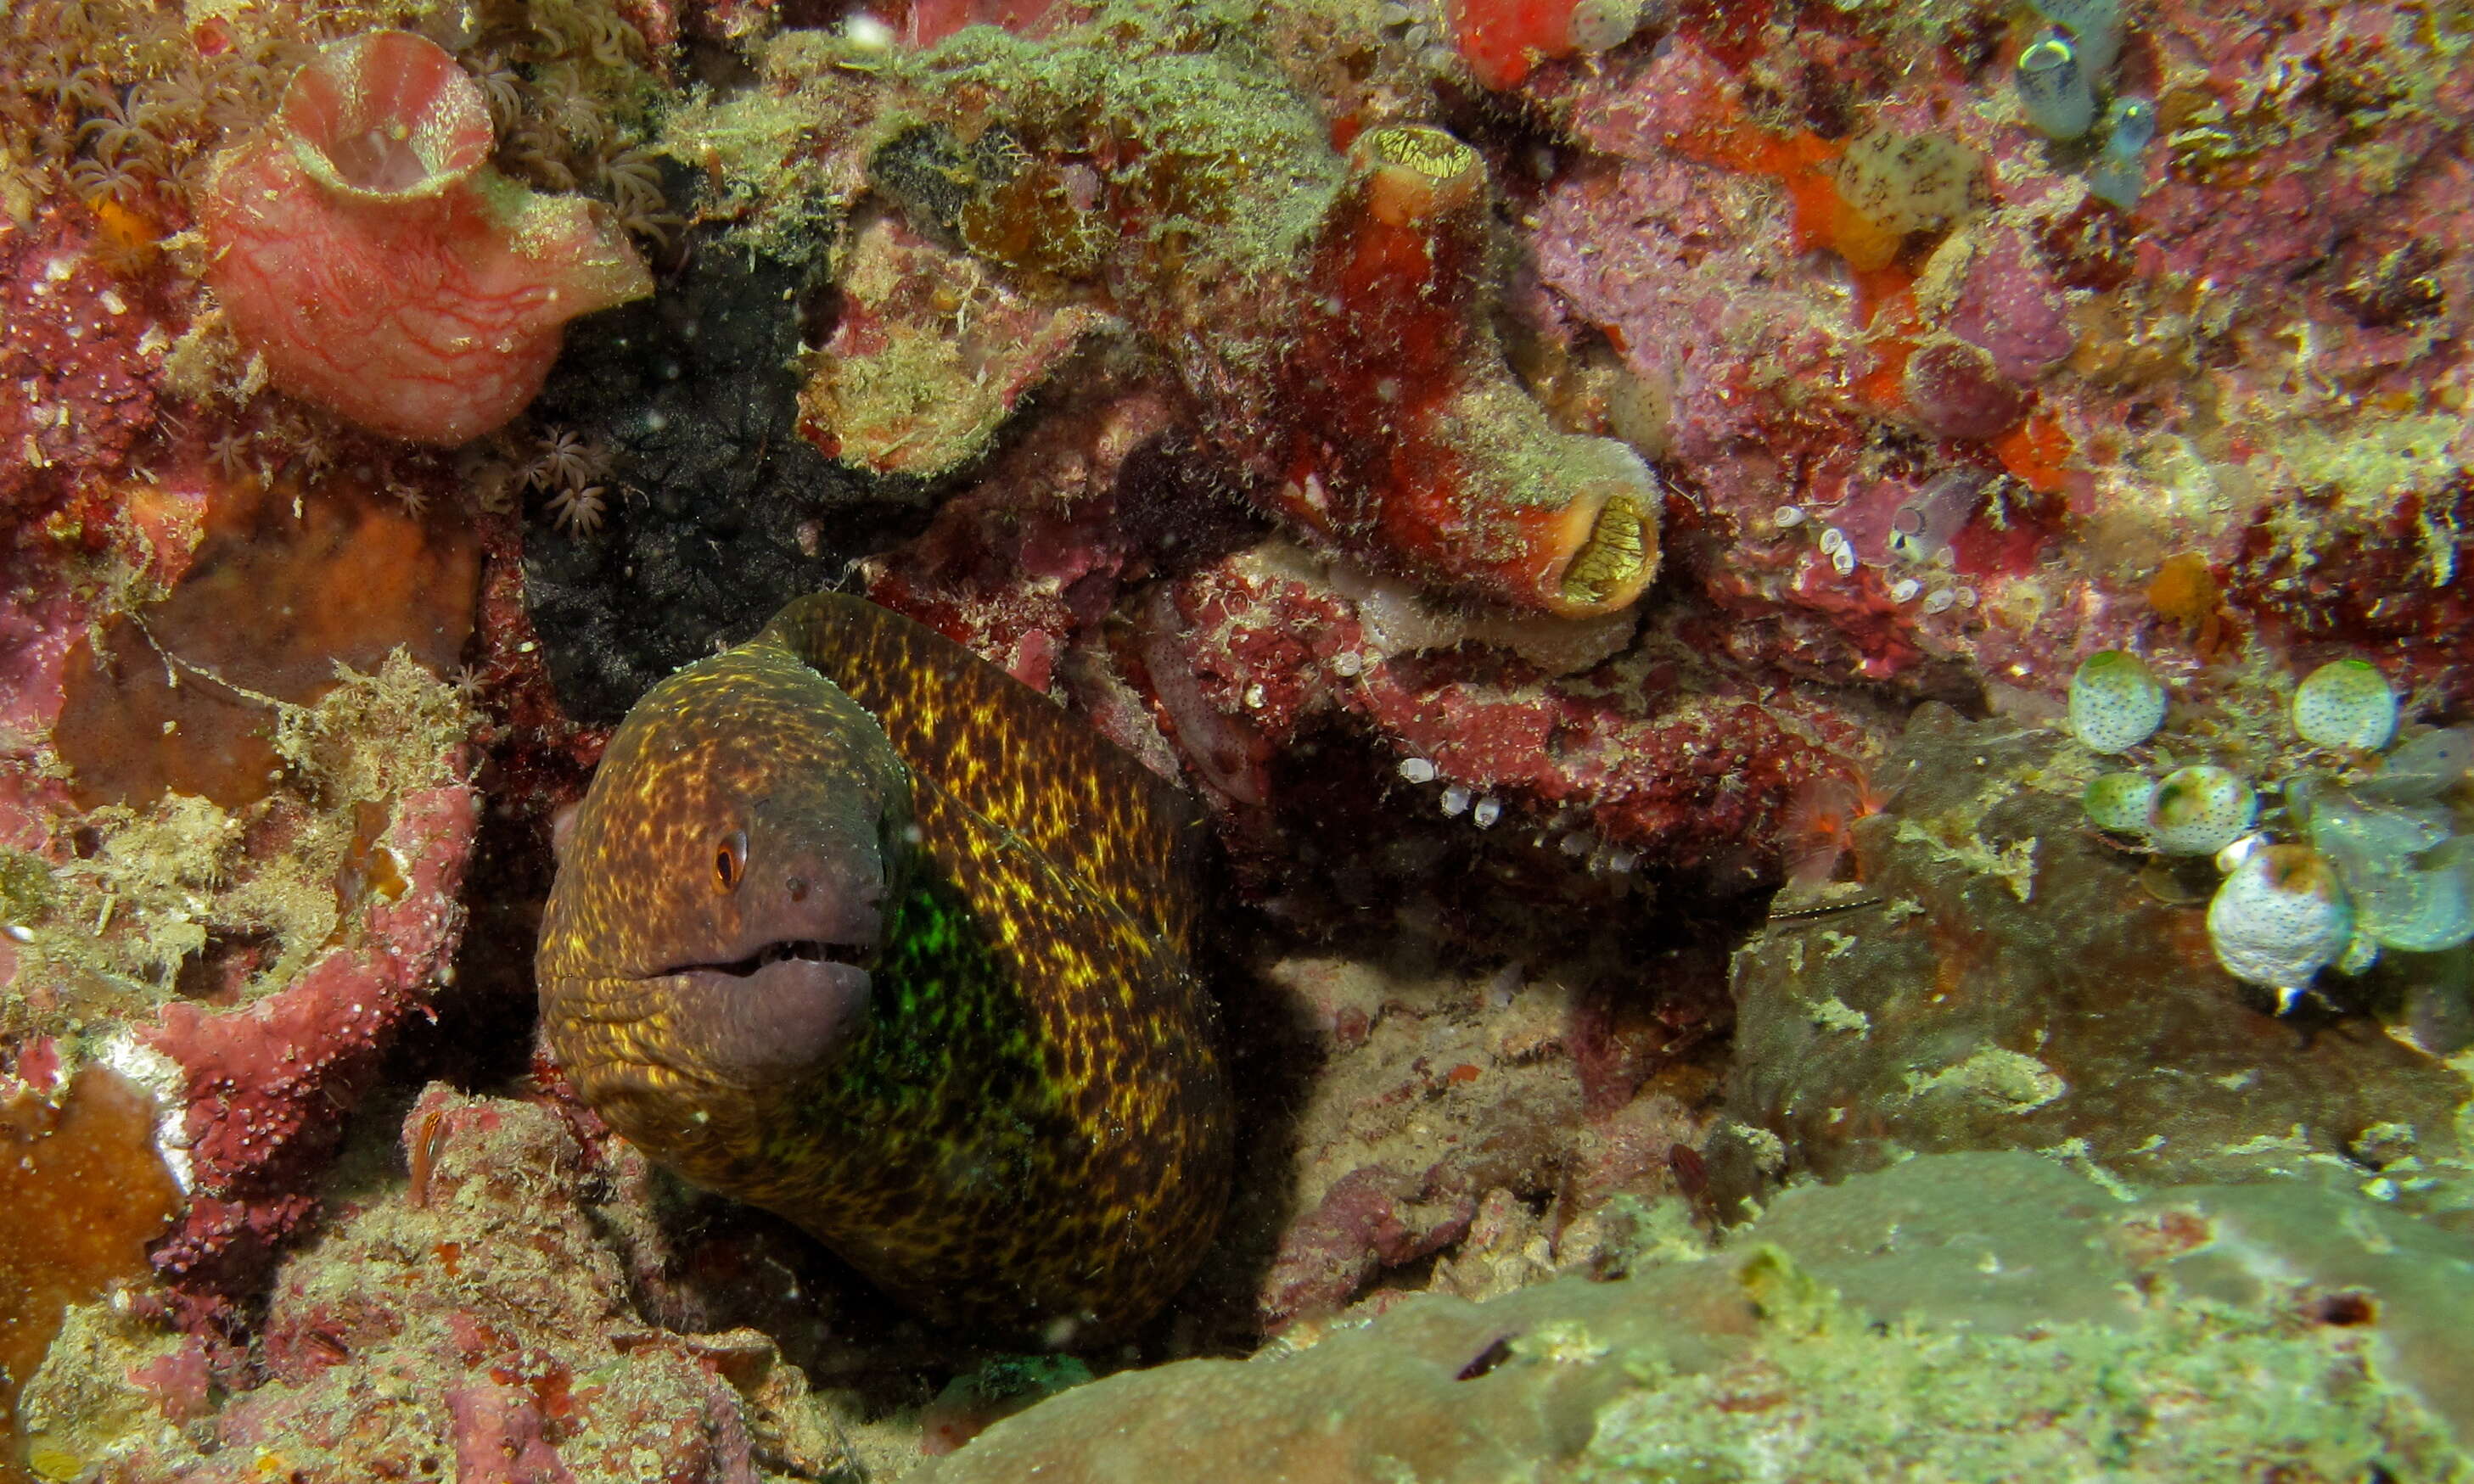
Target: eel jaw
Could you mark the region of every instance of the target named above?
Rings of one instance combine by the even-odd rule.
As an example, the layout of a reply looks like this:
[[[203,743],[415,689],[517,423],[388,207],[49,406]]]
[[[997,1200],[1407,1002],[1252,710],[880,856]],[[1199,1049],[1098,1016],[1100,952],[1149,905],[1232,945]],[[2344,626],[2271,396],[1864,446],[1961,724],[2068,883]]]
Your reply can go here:
[[[769,942],[753,953],[731,962],[679,965],[648,979],[667,993],[672,1030],[694,1046],[694,1060],[707,1073],[742,1086],[759,1086],[824,1068],[853,1040],[866,1018],[873,978],[862,961],[873,953],[853,945],[805,939]]]

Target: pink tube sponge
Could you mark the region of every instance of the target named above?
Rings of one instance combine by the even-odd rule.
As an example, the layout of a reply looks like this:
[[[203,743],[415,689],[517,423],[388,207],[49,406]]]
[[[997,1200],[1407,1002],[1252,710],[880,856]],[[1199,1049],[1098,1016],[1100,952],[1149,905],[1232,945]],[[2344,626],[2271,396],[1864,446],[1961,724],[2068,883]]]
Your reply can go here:
[[[425,443],[454,444],[502,427],[534,397],[556,356],[566,320],[650,294],[650,275],[623,235],[591,201],[535,194],[488,166],[495,132],[479,87],[444,49],[409,32],[376,31],[330,45],[294,79],[271,126],[219,170],[202,214],[212,255],[208,275],[242,343],[262,355],[275,385],[376,432]]]

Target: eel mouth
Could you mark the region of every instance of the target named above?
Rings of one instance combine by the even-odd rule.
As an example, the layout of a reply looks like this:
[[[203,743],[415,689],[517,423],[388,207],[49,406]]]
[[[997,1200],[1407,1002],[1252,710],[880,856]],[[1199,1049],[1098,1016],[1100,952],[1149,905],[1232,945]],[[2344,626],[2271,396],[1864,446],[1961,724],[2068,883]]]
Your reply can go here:
[[[669,1005],[674,1029],[686,1038],[708,1071],[729,1082],[754,1086],[818,1070],[831,1064],[863,1027],[871,999],[874,947],[811,938],[768,942],[747,956],[733,961],[679,965],[653,977]]]
[[[875,956],[874,946],[812,939],[777,941],[765,944],[753,954],[727,963],[687,964],[664,970],[664,974],[713,973],[737,978],[748,978],[773,964],[794,962],[841,965],[865,970]]]

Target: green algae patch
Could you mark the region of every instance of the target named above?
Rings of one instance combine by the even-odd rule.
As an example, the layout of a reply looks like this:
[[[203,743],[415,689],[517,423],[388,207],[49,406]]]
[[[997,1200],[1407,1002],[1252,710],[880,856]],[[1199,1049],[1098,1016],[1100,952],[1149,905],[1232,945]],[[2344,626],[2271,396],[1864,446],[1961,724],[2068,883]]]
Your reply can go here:
[[[1792,1455],[1794,1478],[1808,1480],[2079,1478],[2203,1480],[2270,1476],[2449,1478],[2457,1469],[2445,1432],[2414,1402],[2381,1383],[2350,1347],[2325,1344],[2272,1317],[2216,1315],[2191,1305],[2171,1305],[2150,1325],[2129,1333],[2094,1326],[2065,1326],[2029,1337],[1836,1324],[1712,1374],[1686,1376],[1657,1369],[1605,1411],[1574,1479],[1590,1484],[1776,1478],[1778,1459]]]
[[[130,1374],[151,1367],[167,1370],[178,1365],[184,1340],[178,1332],[105,1299],[69,1307],[38,1369],[31,1374],[19,1407],[19,1424],[27,1444],[28,1461],[38,1479],[57,1480],[90,1478],[98,1465],[141,1438],[158,1447],[178,1446],[179,1422],[166,1417],[157,1394],[130,1383]],[[196,1369],[196,1402],[203,1406],[207,1387],[203,1364]]]
[[[2053,1101],[2069,1090],[2064,1080],[2032,1057],[2000,1048],[1980,1048],[1964,1061],[1929,1073],[1911,1068],[1907,1074],[1906,1092],[1911,1097],[1950,1094],[1976,1098],[2010,1111],[2024,1112]]]
[[[868,171],[884,148],[925,128],[947,129],[964,147],[998,130],[1034,154],[1106,162],[1106,199],[1125,234],[1104,251],[1115,271],[1167,288],[1183,279],[1210,283],[1290,270],[1346,173],[1318,113],[1273,60],[1250,41],[1247,15],[1210,4],[1170,11],[1121,3],[1054,39],[1026,39],[991,27],[969,27],[924,53],[873,52],[819,32],[792,32],[771,42],[759,64],[765,86],[683,105],[670,115],[662,147],[677,159],[709,162],[717,173],[723,205],[707,215],[737,218],[739,235],[761,250],[802,255],[835,240],[855,203],[873,184]]]

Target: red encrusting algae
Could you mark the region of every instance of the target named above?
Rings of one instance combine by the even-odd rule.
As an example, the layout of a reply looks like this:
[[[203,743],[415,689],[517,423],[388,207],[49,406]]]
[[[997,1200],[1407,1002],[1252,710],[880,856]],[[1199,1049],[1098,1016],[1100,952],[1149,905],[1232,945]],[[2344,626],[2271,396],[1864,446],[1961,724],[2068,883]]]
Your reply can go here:
[[[1338,543],[1454,588],[1566,616],[1589,616],[1629,608],[1657,573],[1660,491],[1638,457],[1615,440],[1558,432],[1535,398],[1513,379],[1483,322],[1486,236],[1491,199],[1485,167],[1473,150],[1436,129],[1389,127],[1360,134],[1351,151],[1352,177],[1332,205],[1309,272],[1315,289],[1290,373],[1292,404],[1299,410],[1284,480],[1272,502],[1280,513]]]

